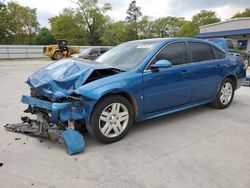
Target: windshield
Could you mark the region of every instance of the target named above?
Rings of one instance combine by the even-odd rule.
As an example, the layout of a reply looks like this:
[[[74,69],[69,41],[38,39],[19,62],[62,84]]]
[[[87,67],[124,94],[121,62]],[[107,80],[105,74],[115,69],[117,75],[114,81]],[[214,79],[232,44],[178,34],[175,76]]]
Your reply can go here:
[[[145,58],[149,53],[159,42],[160,41],[143,41],[145,42],[140,41],[136,41],[134,42],[130,42],[124,43],[112,49],[105,53],[96,60],[98,62],[106,64],[110,66],[118,68],[122,70],[126,70],[131,69],[139,65]]]
[[[89,48],[84,50],[80,53],[83,54],[88,54],[90,51],[91,50],[93,49]]]

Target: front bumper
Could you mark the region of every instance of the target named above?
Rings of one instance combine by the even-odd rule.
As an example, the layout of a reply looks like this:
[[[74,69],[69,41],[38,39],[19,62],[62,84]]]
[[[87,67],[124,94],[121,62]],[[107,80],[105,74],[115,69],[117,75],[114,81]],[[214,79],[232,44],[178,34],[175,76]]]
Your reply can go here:
[[[21,101],[22,102],[38,109],[47,110],[50,115],[50,117],[48,121],[53,123],[59,121],[63,123],[67,122],[68,121],[81,120],[85,120],[86,123],[88,123],[90,118],[93,107],[95,103],[95,101],[78,101],[59,103],[54,103],[36,98],[34,97],[26,96],[22,96]]]

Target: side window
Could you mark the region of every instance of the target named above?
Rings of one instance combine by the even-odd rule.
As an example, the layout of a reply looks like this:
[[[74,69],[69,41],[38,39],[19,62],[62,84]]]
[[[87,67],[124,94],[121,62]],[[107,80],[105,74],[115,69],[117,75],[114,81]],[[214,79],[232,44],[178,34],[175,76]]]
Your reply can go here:
[[[99,54],[98,49],[99,48],[95,48],[91,50],[90,54],[95,54],[93,55]]]
[[[217,48],[215,47],[213,47],[214,55],[215,55],[215,59],[224,59],[225,57],[225,56],[224,52],[223,52]]]
[[[204,43],[194,42],[189,42],[188,45],[189,43],[189,48],[191,53],[193,62],[199,62],[203,61],[214,60],[214,56],[213,51],[210,45]]]
[[[166,59],[164,60],[168,60],[174,65],[179,65],[187,63],[187,54],[186,47],[184,42],[177,42],[179,43],[174,43],[167,46],[160,51],[156,57],[154,61],[154,63],[159,60]]]
[[[108,48],[100,48],[100,54],[103,54],[108,51]]]

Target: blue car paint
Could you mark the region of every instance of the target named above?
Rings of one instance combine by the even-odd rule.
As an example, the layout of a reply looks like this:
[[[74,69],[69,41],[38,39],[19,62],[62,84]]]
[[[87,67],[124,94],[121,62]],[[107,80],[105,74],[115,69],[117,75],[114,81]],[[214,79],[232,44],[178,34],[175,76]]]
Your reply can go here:
[[[183,38],[173,38],[171,39],[161,39],[158,44],[136,68],[97,80],[80,86],[64,93],[65,96],[74,93],[82,96],[86,99],[83,103],[79,105],[80,109],[74,111],[74,107],[73,103],[65,103],[67,104],[51,102],[54,108],[50,109],[52,112],[52,120],[55,121],[57,119],[63,122],[70,120],[77,120],[82,117],[88,124],[89,122],[93,108],[99,99],[107,94],[122,92],[127,94],[133,98],[138,109],[138,115],[135,121],[140,121],[190,108],[213,101],[219,89],[222,80],[228,76],[233,76],[237,81],[237,89],[241,86],[246,74],[242,67],[240,58],[234,59],[226,54],[226,59],[222,60],[215,60],[211,62],[192,63],[177,67],[174,66],[158,72],[157,73],[145,70],[149,62],[161,48],[172,42],[185,41],[201,41],[210,44],[212,44],[203,40]],[[34,105],[31,99],[27,99],[24,103]],[[189,74],[179,74],[183,71],[191,72]],[[90,69],[93,70],[98,67],[92,68]],[[170,75],[174,73],[176,75]],[[61,97],[59,94],[57,97]]]
[[[39,108],[49,111],[51,114],[51,118],[50,116],[49,122],[54,123],[58,121],[62,122],[77,120],[85,119],[89,123],[89,119],[94,103],[95,105],[95,101],[83,101],[85,102],[79,101],[60,103],[50,102],[32,97],[23,95],[21,98],[21,102],[22,102],[29,105]]]
[[[70,59],[66,59],[53,63],[37,71],[29,77],[26,82],[31,88],[35,88],[40,94],[48,98],[53,101],[56,101],[61,98],[69,96],[74,90],[84,84],[87,79],[94,70],[103,69],[110,68],[102,64],[94,64],[90,61],[84,60],[85,64],[76,60]]]

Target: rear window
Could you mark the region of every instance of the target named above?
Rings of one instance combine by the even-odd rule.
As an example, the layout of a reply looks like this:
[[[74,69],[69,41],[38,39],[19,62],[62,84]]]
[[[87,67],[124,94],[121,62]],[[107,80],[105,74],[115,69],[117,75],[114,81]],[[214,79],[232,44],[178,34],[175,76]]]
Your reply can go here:
[[[224,52],[223,52],[217,48],[215,47],[213,47],[214,55],[215,55],[215,59],[224,59],[225,57],[225,56]]]
[[[192,56],[192,61],[195,62],[199,62],[211,60],[214,60],[214,54],[212,49],[210,45],[204,43],[192,42],[187,43],[189,44],[189,48]]]

